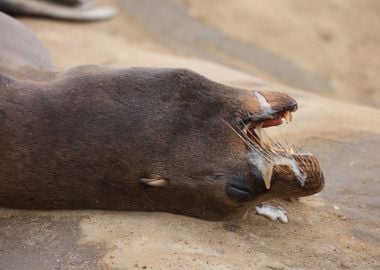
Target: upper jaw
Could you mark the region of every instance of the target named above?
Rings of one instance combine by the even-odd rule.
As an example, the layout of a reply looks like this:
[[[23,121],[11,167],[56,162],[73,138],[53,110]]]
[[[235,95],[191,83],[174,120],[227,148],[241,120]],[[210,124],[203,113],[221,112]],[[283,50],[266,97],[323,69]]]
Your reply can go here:
[[[262,124],[263,127],[268,127],[276,125],[282,124],[282,120],[284,118],[287,122],[291,122],[292,118],[291,113],[296,111],[298,108],[298,104],[295,102],[290,102],[290,103],[284,106],[273,108],[272,109],[271,111],[261,111],[256,113],[246,112],[244,117],[238,119],[239,122],[245,124],[245,125],[256,126]],[[266,122],[270,122],[275,123],[272,125],[265,125]],[[272,120],[276,120],[276,119],[281,120],[281,121],[276,122],[270,121]]]

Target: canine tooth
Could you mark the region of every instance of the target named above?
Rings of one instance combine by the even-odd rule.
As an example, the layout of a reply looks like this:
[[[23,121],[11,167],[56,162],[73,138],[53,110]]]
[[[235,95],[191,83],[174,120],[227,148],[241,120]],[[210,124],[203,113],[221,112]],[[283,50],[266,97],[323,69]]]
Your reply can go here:
[[[251,151],[247,154],[248,162],[251,164],[255,166],[255,170],[258,169],[261,174],[265,187],[268,191],[271,187],[271,180],[273,172],[273,163],[267,160],[259,153],[255,151]]]
[[[263,139],[264,135],[263,134],[262,123],[256,126],[257,133],[257,137],[258,135],[260,145],[263,147],[263,145],[264,141],[263,143],[264,137]]]
[[[292,120],[292,116],[290,112],[288,111],[286,111],[283,115],[283,116],[285,119],[287,124],[289,124]]]
[[[267,149],[271,149],[272,148],[271,141],[269,138],[269,137],[265,130],[262,130],[262,141],[263,145],[265,145]]]
[[[271,186],[271,179],[273,171],[273,165],[268,163],[266,165],[265,163],[263,170],[262,169],[262,174],[264,182],[266,189],[268,189],[269,190]]]

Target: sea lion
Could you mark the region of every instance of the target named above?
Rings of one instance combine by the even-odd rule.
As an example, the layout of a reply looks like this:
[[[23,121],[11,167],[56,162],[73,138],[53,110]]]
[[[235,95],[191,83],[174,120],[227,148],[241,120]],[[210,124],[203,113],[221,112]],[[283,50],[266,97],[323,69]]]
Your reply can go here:
[[[97,6],[88,0],[0,0],[0,11],[2,11],[14,15],[24,15],[46,17],[55,19],[79,21],[92,21],[109,19],[115,16],[116,12],[115,8],[107,6]]]
[[[266,139],[262,134],[262,129],[281,124],[283,118],[291,121],[291,113],[297,109],[296,101],[284,93],[265,91],[256,91],[234,88],[214,82],[187,69],[115,68],[100,66],[82,66],[64,70],[54,68],[46,50],[32,32],[18,22],[4,14],[0,14],[0,59],[0,206],[13,208],[34,209],[94,209],[148,211],[163,211],[210,220],[223,220],[243,217],[250,208],[263,201],[275,198],[307,196],[320,191],[324,184],[324,178],[317,159],[313,156],[294,153]]]

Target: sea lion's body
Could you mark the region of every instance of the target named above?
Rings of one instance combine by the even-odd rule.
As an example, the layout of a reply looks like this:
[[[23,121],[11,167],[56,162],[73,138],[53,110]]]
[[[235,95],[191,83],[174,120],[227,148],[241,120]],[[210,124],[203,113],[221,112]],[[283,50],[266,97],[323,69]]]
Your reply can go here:
[[[126,75],[116,80],[96,67],[78,68],[77,72],[61,76],[49,82],[6,82],[7,87],[1,91],[1,108],[3,113],[0,121],[1,139],[1,164],[0,205],[24,208],[81,208],[127,210],[153,210],[175,212],[178,207],[186,210],[188,215],[197,211],[227,211],[223,196],[224,183],[211,177],[221,173],[248,172],[244,154],[244,143],[230,144],[231,131],[220,120],[221,100],[215,96],[208,97],[208,93],[217,93],[219,87],[200,77],[191,78],[188,71],[174,70],[156,70],[140,69],[118,70]],[[149,188],[139,183],[139,179],[156,175],[163,176],[170,181],[169,188]],[[176,89],[168,88],[169,83],[175,83]],[[206,97],[200,99],[198,93]],[[198,100],[205,100],[204,105]]]
[[[234,121],[239,110],[260,111],[260,104],[251,91],[233,88],[213,82],[191,71],[178,69],[151,69],[141,68],[119,69],[97,66],[83,66],[64,71],[56,71],[53,67],[45,49],[33,35],[7,16],[0,14],[0,26],[6,23],[18,31],[14,37],[9,33],[10,29],[0,27],[0,36],[6,36],[8,40],[0,41],[0,164],[0,206],[19,208],[46,209],[89,209],[163,211],[210,219],[225,219],[243,215],[255,203],[271,198],[291,196],[297,181],[293,182],[294,174],[282,175],[274,170],[271,191],[266,189],[259,173],[253,172],[247,158],[246,145],[225,123]],[[264,95],[274,111],[296,107],[294,100],[282,94],[270,92]],[[311,181],[296,194],[307,195],[320,190],[323,185],[323,178],[319,175],[319,183]],[[22,51],[23,38],[28,40],[27,47],[32,46],[33,52]],[[7,45],[16,39],[21,49],[13,50]]]

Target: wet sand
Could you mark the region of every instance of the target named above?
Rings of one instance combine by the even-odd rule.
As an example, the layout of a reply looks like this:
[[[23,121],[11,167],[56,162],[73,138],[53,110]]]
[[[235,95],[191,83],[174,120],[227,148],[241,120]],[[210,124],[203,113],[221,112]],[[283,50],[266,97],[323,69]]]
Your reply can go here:
[[[373,108],[346,103],[259,79],[244,71],[233,69],[239,64],[222,65],[219,61],[180,50],[176,46],[166,46],[143,24],[128,12],[111,21],[89,24],[78,24],[25,18],[20,19],[31,28],[49,49],[58,67],[63,68],[85,63],[131,66],[180,67],[190,68],[218,82],[250,89],[269,89],[285,91],[297,99],[300,105],[291,124],[267,130],[273,136],[277,136],[313,153],[320,158],[326,177],[326,187],[320,194],[302,199],[298,202],[274,201],[288,211],[289,223],[272,222],[251,212],[245,221],[235,222],[210,222],[163,213],[108,212],[96,211],[50,211],[46,212],[0,209],[0,269],[180,269],[266,269],[380,269],[380,198],[380,158],[380,111]]]

